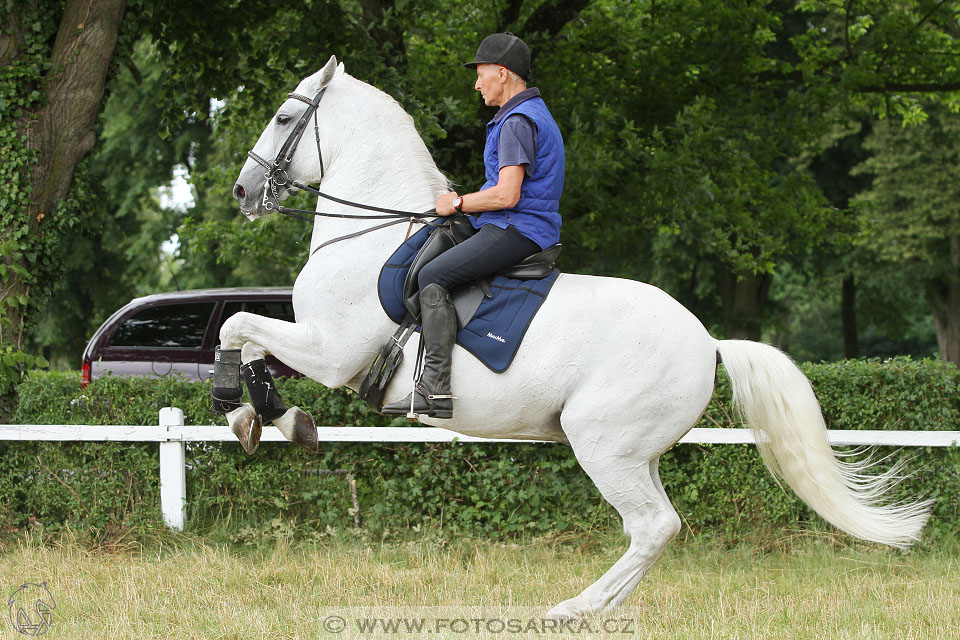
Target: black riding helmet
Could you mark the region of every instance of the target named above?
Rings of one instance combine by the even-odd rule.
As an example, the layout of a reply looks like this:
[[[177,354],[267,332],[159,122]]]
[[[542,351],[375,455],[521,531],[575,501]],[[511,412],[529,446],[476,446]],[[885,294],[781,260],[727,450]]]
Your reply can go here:
[[[474,61],[465,63],[465,67],[476,69],[478,64],[498,64],[516,73],[525,81],[529,80],[531,68],[531,59],[529,49],[524,41],[510,32],[492,34],[483,39],[477,51]]]

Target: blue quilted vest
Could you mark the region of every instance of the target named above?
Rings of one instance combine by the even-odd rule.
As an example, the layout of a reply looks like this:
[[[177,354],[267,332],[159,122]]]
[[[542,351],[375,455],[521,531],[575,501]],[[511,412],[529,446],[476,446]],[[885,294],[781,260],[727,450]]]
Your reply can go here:
[[[487,124],[487,132],[484,158],[486,182],[480,191],[497,185],[499,175],[498,151],[500,131],[508,115],[519,113],[524,114],[534,122],[537,128],[537,145],[534,175],[525,177],[522,183],[520,199],[515,208],[486,212],[471,220],[477,229],[486,224],[494,224],[502,228],[513,225],[524,235],[545,249],[559,242],[559,231],[562,219],[559,210],[559,203],[563,188],[565,164],[564,146],[561,132],[541,97],[531,97]]]

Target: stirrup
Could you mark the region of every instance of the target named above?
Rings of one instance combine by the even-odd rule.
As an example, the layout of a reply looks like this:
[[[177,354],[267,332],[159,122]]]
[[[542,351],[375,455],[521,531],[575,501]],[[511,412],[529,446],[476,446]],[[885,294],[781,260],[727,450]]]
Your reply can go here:
[[[445,409],[438,409],[434,407],[430,407],[434,400],[457,400],[457,396],[446,394],[424,394],[419,392],[415,386],[413,391],[409,394],[410,400],[410,407],[406,417],[409,421],[419,421],[419,416],[434,417],[441,419],[448,419],[452,418],[452,406],[450,416],[439,416],[430,412],[441,411],[445,412]],[[417,396],[419,396],[427,401],[428,407],[427,412],[415,412],[415,406]]]
[[[429,403],[435,400],[457,400],[459,397],[449,394],[445,395],[433,394],[421,394],[416,388],[416,383],[410,395],[410,409],[406,415],[407,419],[413,421],[417,421],[417,416],[426,414],[414,412],[414,409],[417,395],[420,395],[428,401]]]
[[[417,421],[417,415],[419,415],[414,412],[414,408],[416,400],[417,393],[416,389],[417,381],[415,378],[413,389],[409,395],[410,399],[410,407],[408,412],[406,415],[407,420],[415,422]]]

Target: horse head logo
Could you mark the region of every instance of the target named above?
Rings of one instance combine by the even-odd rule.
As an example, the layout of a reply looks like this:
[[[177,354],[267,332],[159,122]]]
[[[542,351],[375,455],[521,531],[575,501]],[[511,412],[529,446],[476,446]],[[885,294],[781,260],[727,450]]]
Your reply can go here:
[[[10,620],[15,630],[22,634],[29,636],[40,636],[48,631],[52,618],[52,609],[57,606],[46,585],[46,581],[39,584],[27,583],[22,585],[10,595],[8,602]]]

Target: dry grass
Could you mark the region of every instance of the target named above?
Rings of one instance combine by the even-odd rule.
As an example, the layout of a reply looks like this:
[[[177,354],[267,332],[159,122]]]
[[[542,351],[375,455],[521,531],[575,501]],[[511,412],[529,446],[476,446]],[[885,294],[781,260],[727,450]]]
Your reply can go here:
[[[0,553],[0,572],[10,593],[22,583],[46,581],[57,604],[48,638],[119,639],[130,638],[369,638],[564,637],[829,639],[954,638],[960,628],[960,551],[955,547],[904,554],[871,546],[849,546],[827,536],[804,536],[775,551],[758,551],[755,545],[727,548],[697,541],[673,544],[623,608],[589,621],[589,627],[545,628],[540,618],[552,605],[577,593],[601,575],[625,548],[622,539],[597,534],[578,541],[532,541],[525,545],[446,540],[433,534],[411,542],[384,545],[341,537],[313,545],[276,542],[257,550],[237,550],[184,536],[113,551],[92,550],[73,541],[43,545],[24,539],[8,544]],[[367,618],[425,619],[420,633],[400,624],[396,632],[363,632],[357,627]],[[6,619],[0,627],[0,638],[19,637]],[[343,620],[347,628],[337,634],[329,633]]]

